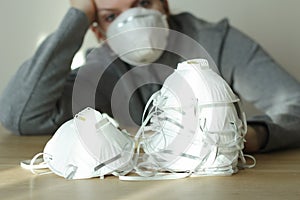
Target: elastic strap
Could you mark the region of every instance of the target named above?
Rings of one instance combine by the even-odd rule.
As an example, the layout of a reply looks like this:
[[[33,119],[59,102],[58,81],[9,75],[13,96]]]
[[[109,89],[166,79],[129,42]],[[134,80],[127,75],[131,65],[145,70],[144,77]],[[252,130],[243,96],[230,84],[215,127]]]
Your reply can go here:
[[[244,168],[248,168],[247,169],[255,167],[256,163],[256,159],[252,156],[247,154],[244,155],[242,151],[240,151],[241,156],[240,157],[242,161],[242,163],[237,166]],[[245,158],[245,157],[249,158],[254,162],[251,164],[247,164],[247,162]]]
[[[42,172],[37,172],[36,170],[46,169],[50,169],[48,168],[48,164],[45,161],[38,164],[35,164],[36,161],[39,157],[44,155],[46,153],[39,153],[35,155],[31,160],[29,166],[30,171],[34,174],[38,175],[42,175],[54,173],[52,171]]]

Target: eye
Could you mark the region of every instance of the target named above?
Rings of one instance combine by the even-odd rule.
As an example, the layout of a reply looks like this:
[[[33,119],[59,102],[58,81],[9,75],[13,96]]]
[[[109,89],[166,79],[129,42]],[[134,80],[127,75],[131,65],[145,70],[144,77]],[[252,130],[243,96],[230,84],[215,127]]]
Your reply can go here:
[[[138,6],[146,8],[148,8],[152,5],[152,1],[150,0],[141,0],[138,2]]]
[[[104,17],[105,22],[110,23],[115,20],[115,19],[117,16],[117,14],[113,13],[109,14]]]

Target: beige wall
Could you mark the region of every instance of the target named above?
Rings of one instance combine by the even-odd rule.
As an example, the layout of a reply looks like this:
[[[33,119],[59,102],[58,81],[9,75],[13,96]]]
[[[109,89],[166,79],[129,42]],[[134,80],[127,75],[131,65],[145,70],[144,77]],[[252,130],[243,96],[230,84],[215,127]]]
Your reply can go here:
[[[196,15],[207,20],[215,22],[225,17],[229,18],[231,24],[243,31],[256,40],[281,64],[300,81],[300,68],[299,64],[300,50],[300,42],[299,38],[300,34],[300,14],[299,10],[300,4],[299,0],[219,0],[169,0],[173,11],[175,12],[184,11],[190,11]],[[18,68],[23,61],[31,56],[36,48],[37,43],[46,35],[55,30],[68,8],[68,0],[28,0],[24,1],[1,1],[0,6],[0,20],[1,24],[0,51],[0,93],[9,79]],[[84,48],[95,45],[95,41],[91,33],[89,33],[85,43]]]

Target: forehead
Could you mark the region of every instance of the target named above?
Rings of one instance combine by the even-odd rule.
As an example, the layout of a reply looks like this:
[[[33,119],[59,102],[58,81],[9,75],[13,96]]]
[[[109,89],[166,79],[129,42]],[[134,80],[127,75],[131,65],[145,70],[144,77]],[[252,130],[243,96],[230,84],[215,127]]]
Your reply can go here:
[[[114,9],[121,10],[130,8],[133,3],[137,1],[135,0],[95,0],[95,2],[97,9]]]

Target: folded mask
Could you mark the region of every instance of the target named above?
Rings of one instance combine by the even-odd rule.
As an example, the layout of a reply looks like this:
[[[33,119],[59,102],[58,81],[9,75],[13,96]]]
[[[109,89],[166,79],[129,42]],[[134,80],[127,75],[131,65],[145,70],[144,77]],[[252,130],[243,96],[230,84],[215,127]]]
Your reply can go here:
[[[118,125],[113,119],[108,116],[90,108],[86,108],[86,109],[77,114],[73,119],[63,124],[56,132],[46,145],[42,154],[44,162],[42,166],[46,166],[54,173],[67,179],[82,179],[96,177],[102,177],[107,174],[124,175],[132,170],[132,159],[134,151],[134,141],[126,134],[128,133],[119,130]],[[33,158],[31,165],[35,162]]]

